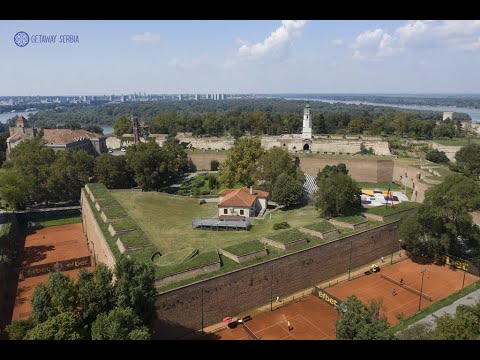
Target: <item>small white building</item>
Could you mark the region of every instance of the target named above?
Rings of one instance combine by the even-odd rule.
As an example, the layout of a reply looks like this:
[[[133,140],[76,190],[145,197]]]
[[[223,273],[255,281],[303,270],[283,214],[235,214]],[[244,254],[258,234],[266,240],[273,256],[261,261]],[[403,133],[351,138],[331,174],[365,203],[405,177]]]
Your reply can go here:
[[[246,218],[256,216],[267,208],[267,204],[269,193],[261,190],[254,190],[251,186],[250,188],[230,189],[222,190],[219,194],[218,211],[219,217],[242,216]]]

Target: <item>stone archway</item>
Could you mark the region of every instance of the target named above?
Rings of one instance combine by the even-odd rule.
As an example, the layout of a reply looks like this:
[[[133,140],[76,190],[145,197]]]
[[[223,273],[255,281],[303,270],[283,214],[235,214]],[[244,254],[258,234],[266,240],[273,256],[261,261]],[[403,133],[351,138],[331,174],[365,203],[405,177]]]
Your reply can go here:
[[[310,151],[310,146],[307,142],[305,145],[304,143],[303,150],[306,151]]]

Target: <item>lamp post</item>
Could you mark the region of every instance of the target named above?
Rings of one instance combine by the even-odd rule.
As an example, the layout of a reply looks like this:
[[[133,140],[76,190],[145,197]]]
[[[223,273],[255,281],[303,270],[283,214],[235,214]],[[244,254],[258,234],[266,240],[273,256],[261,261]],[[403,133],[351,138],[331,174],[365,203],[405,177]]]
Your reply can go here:
[[[201,310],[202,308],[201,315],[201,323],[202,327],[201,334],[203,337],[204,333],[204,288],[202,285],[201,290]]]
[[[421,269],[422,277],[420,293],[419,306],[418,310],[420,311],[421,305],[422,296],[423,288],[423,284],[424,274],[427,269],[425,267],[422,271]]]
[[[464,270],[464,274],[462,284],[462,289],[463,289],[465,281],[466,271],[465,267],[463,270]]]

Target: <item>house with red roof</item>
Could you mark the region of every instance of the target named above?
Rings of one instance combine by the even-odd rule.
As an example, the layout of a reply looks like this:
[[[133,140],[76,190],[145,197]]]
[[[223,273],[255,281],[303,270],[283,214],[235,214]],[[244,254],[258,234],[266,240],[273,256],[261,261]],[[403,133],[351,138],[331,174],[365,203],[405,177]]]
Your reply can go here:
[[[224,189],[219,193],[218,212],[220,218],[243,217],[245,218],[254,217],[266,210],[267,208],[269,193],[261,190],[254,190],[252,186],[251,188],[229,189]]]

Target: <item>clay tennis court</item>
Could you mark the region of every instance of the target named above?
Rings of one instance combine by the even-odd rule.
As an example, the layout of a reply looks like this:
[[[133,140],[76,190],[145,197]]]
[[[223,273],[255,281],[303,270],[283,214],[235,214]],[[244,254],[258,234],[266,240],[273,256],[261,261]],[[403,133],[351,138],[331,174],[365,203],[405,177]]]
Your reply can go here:
[[[452,270],[450,266],[429,264],[425,265],[412,262],[409,258],[389,266],[383,267],[379,273],[363,276],[324,290],[344,301],[350,295],[355,294],[362,302],[367,303],[371,300],[381,298],[386,311],[388,322],[393,324],[399,321],[394,314],[402,312],[406,318],[418,311],[420,296],[404,288],[381,277],[384,274],[399,281],[402,277],[405,284],[420,291],[422,278],[421,269],[426,269],[423,281],[423,293],[430,296],[433,301],[422,298],[421,305],[422,309],[443,298],[461,289],[464,275],[462,270]],[[465,272],[465,286],[477,281],[479,277]],[[391,295],[394,287],[396,291],[396,296]]]
[[[38,230],[25,236],[23,253],[20,259],[19,268],[23,268],[38,265],[45,264],[87,256],[91,256],[82,230],[82,224],[68,224],[70,225],[53,226]],[[16,292],[15,304],[13,312],[12,320],[16,320],[28,318],[31,314],[31,304],[30,299],[36,287],[40,283],[46,283],[48,278],[48,274],[19,280]],[[80,269],[66,271],[64,272],[76,280]],[[94,267],[92,262],[92,266],[84,268],[89,271],[92,271]]]
[[[303,300],[279,308],[262,314],[255,317],[246,324],[260,340],[330,340],[335,339],[335,322],[337,318],[337,313],[332,306],[313,296],[309,296]],[[242,325],[232,329],[228,328],[216,333],[220,340],[254,340],[254,337],[245,330]],[[289,331],[287,325],[288,320],[293,328]]]

